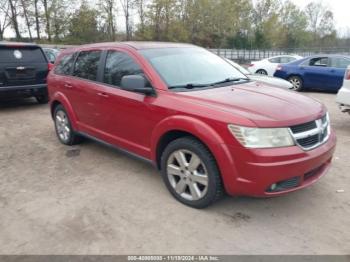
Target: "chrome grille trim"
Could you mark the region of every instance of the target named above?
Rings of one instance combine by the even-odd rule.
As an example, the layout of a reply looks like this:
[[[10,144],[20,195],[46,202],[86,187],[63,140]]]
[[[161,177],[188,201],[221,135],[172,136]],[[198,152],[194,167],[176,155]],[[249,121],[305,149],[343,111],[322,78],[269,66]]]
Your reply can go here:
[[[309,125],[312,122],[308,122],[307,125],[303,124],[295,126],[289,128],[290,133],[292,136],[296,145],[297,145],[301,148],[306,151],[314,149],[318,147],[328,141],[330,134],[330,126],[328,113],[321,118],[314,121],[315,125]],[[304,126],[306,130],[304,131],[299,130]],[[307,127],[312,129],[306,129]]]

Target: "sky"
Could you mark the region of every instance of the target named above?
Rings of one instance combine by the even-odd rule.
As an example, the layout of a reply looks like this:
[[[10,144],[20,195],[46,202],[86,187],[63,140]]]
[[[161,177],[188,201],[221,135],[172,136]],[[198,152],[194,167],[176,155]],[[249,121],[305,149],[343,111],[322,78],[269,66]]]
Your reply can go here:
[[[350,0],[317,0],[315,1],[320,1],[325,5],[331,10],[333,11],[334,15],[335,22],[335,26],[340,36],[349,36],[350,34],[350,14],[349,10],[350,4]],[[306,5],[315,0],[290,0],[294,3],[303,9]],[[13,30],[6,30],[5,33],[5,37],[14,37],[14,33]],[[119,25],[123,23],[123,18],[121,18],[121,20],[118,19]]]
[[[336,29],[337,29],[340,35],[344,34],[349,33],[350,27],[350,14],[349,10],[350,4],[350,0],[321,0],[321,2],[325,5],[332,11],[333,11],[335,22]],[[303,8],[313,0],[290,0],[300,7]]]

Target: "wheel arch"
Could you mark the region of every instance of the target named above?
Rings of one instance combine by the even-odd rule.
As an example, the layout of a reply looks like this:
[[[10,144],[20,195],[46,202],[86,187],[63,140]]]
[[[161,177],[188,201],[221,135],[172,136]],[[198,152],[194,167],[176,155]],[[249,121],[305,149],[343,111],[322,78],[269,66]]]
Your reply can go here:
[[[226,192],[234,192],[238,176],[234,159],[220,134],[209,125],[200,119],[188,116],[172,116],[167,118],[157,125],[152,134],[151,143],[151,158],[157,168],[160,169],[160,161],[162,153],[168,144],[172,141],[182,136],[190,136],[195,138],[206,146],[209,151],[213,156],[220,172],[221,178],[223,181]]]
[[[289,79],[289,78],[294,76],[298,77],[302,80],[304,81],[302,75],[298,73],[291,73],[287,75],[287,79]]]
[[[53,117],[55,108],[59,105],[62,105],[65,109],[67,113],[71,123],[72,127],[76,130],[78,130],[77,125],[77,117],[69,101],[64,94],[60,93],[56,93],[52,98],[50,104],[50,108],[52,119]]]
[[[217,132],[210,126],[199,119],[186,116],[173,116],[166,119],[159,123],[152,133],[151,144],[151,150],[152,158],[158,168],[160,168],[160,160],[162,153],[168,144],[172,141],[181,137],[188,136],[193,137],[199,141],[208,148],[208,149],[213,155],[216,160],[215,153],[216,148],[217,150],[217,145],[224,143],[223,140]]]

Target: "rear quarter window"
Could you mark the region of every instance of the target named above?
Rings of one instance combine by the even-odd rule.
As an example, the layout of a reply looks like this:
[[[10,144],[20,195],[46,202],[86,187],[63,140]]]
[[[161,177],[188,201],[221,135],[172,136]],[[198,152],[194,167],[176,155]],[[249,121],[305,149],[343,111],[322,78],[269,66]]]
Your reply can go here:
[[[55,74],[64,75],[69,75],[73,72],[72,71],[74,65],[75,53],[72,54],[64,55],[60,60],[56,66],[54,72]]]
[[[0,47],[0,63],[47,63],[46,57],[40,47],[12,47],[2,46],[4,47]]]
[[[274,57],[276,58],[272,58],[268,59],[269,62],[274,63],[280,63],[281,58],[279,57]]]

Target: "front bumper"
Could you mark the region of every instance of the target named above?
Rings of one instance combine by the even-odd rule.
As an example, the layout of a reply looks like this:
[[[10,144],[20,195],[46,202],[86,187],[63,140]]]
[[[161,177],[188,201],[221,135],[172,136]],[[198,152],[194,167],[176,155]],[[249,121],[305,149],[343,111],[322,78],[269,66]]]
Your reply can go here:
[[[231,146],[226,146],[234,161],[234,168],[231,169],[231,177],[234,173],[236,178],[230,181],[231,184],[225,187],[227,192],[232,195],[246,195],[259,197],[270,196],[275,196],[291,192],[308,186],[314,183],[328,171],[335,150],[336,140],[335,133],[332,131],[328,141],[324,144],[310,151],[304,151],[300,148],[296,146],[284,148],[266,149],[252,149],[248,150]],[[274,191],[270,189],[274,183],[276,187]],[[226,176],[228,175],[226,169]]]
[[[0,86],[0,98],[6,98],[19,97],[30,96],[43,95],[47,95],[47,84],[37,84],[35,85],[31,85],[11,86]]]

